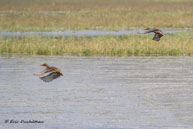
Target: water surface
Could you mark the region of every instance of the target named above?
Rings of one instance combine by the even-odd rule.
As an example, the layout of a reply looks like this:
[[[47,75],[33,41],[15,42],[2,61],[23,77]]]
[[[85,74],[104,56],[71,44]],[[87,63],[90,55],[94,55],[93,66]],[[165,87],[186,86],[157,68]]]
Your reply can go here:
[[[145,32],[143,29],[137,29],[135,30],[126,30],[114,31],[96,30],[85,30],[75,31],[69,30],[65,31],[53,32],[14,32],[0,31],[0,37],[20,37],[35,36],[52,37],[67,37],[71,36],[78,37],[84,36],[88,37],[99,36],[104,36],[108,35],[115,36],[126,35],[135,34],[139,34]],[[178,33],[176,32],[192,31],[193,29],[193,28],[185,28],[183,29],[162,29],[163,33],[165,34]]]
[[[64,57],[34,56],[15,56],[9,57],[1,55],[0,60],[0,128],[5,129],[11,129],[15,128],[22,129],[65,129],[118,129],[122,128],[127,129],[193,129],[193,57],[129,57],[125,58],[117,57]],[[38,73],[44,68],[38,65],[46,63],[59,67],[65,75],[49,83],[45,83],[36,76],[33,76],[33,73]],[[5,120],[39,120],[45,122],[40,124],[9,123],[5,123]]]

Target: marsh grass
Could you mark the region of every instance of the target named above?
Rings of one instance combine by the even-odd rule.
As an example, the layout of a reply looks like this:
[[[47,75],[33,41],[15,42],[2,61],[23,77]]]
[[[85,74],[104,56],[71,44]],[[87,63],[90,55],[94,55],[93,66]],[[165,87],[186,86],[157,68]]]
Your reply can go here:
[[[179,55],[189,55],[193,54],[193,36],[192,32],[182,32],[184,33],[169,34],[164,36],[160,41],[161,42],[156,42],[152,40],[153,35],[140,35],[116,36],[118,37],[108,36],[91,37],[89,38],[83,37],[75,38],[77,37],[59,38],[48,38],[38,37],[16,38],[0,39],[0,53],[10,53],[38,55],[66,55],[91,56],[95,55],[102,56],[130,56],[134,55],[137,56],[160,55],[172,55],[170,56]]]
[[[51,31],[74,30],[100,29],[107,30],[118,30],[127,29],[131,27],[165,27],[176,28],[193,27],[193,0],[61,0],[35,0],[31,1],[27,0],[0,0],[0,29],[10,31]]]

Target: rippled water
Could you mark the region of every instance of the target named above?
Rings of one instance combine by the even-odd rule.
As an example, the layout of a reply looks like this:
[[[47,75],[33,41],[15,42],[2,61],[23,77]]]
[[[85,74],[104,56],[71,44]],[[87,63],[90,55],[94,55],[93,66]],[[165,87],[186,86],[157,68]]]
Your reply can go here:
[[[144,30],[138,29],[134,30],[127,30],[115,31],[111,31],[95,30],[86,30],[74,31],[68,30],[70,31],[56,32],[12,32],[0,31],[0,37],[24,37],[38,35],[38,36],[51,37],[63,37],[76,36],[74,37],[86,36],[90,37],[95,36],[103,36],[108,35],[117,36],[124,35],[135,34],[139,34],[144,32]],[[162,29],[164,34],[173,33],[181,32],[186,31],[192,31],[193,29],[193,28],[186,28],[184,29]]]
[[[0,129],[11,129],[15,128],[24,129],[65,129],[118,129],[122,128],[131,129],[193,129],[193,57],[129,57],[125,58],[117,57],[66,57],[22,56],[15,56],[11,57],[1,56],[0,61]],[[45,63],[59,67],[65,75],[49,83],[42,82],[37,76],[32,75],[39,72],[44,68],[38,65]],[[24,120],[34,120],[45,121],[41,124],[27,123],[5,123],[5,120],[13,120],[17,121]]]

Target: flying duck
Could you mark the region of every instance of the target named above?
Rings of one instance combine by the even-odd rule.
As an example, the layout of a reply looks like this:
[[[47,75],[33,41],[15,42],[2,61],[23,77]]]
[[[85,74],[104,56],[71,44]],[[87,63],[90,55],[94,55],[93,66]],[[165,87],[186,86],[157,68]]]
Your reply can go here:
[[[49,65],[45,63],[39,66],[45,66],[46,68],[44,70],[37,74],[33,74],[36,76],[40,76],[40,79],[44,81],[45,82],[49,82],[61,76],[63,76],[63,75],[60,69],[53,66],[47,66]]]
[[[154,32],[155,33],[153,39],[151,40],[159,41],[162,36],[164,36],[163,32],[159,29],[155,28],[151,29],[152,28],[148,28],[144,29],[146,30],[144,33],[144,34]]]

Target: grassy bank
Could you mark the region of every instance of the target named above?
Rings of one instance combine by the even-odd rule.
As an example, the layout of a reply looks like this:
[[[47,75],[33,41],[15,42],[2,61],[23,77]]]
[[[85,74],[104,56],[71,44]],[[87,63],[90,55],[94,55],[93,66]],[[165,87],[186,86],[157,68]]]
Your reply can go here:
[[[94,55],[111,56],[129,56],[134,55],[138,56],[149,55],[189,55],[193,54],[193,32],[181,32],[183,33],[169,34],[164,36],[160,41],[161,42],[156,42],[152,40],[153,35],[133,35],[113,37],[114,36],[104,36],[88,38],[83,37],[77,38],[70,37],[68,38],[52,38],[34,37],[30,37],[22,39],[20,38],[14,39],[10,38],[6,39],[0,39],[0,53],[13,53],[21,54],[44,55],[79,55],[90,56]]]
[[[176,28],[193,27],[193,0],[69,0],[35,0],[31,1],[27,0],[0,0],[0,29],[10,31],[57,31],[70,30],[93,29],[116,30],[127,29],[131,27],[165,27]]]

